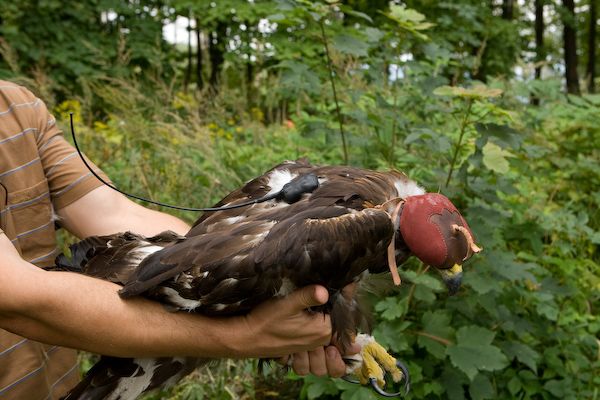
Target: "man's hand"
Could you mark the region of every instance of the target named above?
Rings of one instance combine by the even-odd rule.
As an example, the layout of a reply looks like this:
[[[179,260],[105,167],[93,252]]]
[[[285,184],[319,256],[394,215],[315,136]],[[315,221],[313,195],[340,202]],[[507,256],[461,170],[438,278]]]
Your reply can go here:
[[[270,300],[258,306],[242,319],[243,325],[239,328],[250,335],[245,339],[250,341],[249,347],[245,350],[254,356],[267,357],[279,357],[279,363],[287,364],[290,358],[289,354],[293,354],[292,365],[294,371],[300,375],[311,373],[319,376],[328,375],[334,377],[344,376],[346,367],[339,350],[332,341],[330,316],[326,314],[306,312],[306,308],[325,304],[328,299],[328,292],[324,287],[315,285],[299,289],[283,299]],[[356,344],[346,351],[348,355],[357,353],[360,349]],[[243,356],[244,350],[240,347],[236,352]],[[241,343],[242,348],[249,345]],[[353,286],[348,288],[353,291]],[[281,357],[282,353],[287,356]]]
[[[289,364],[291,358],[291,364],[295,372],[299,375],[306,375],[309,373],[319,376],[328,375],[332,377],[340,377],[346,374],[346,365],[341,357],[344,355],[352,355],[357,353],[362,349],[358,345],[353,343],[342,356],[340,348],[333,337],[332,344],[324,347],[319,347],[311,351],[297,352],[290,356],[286,356],[279,359],[278,362],[285,365]],[[342,291],[342,295],[349,301],[353,298],[356,291],[356,284],[353,283],[346,286]]]
[[[333,344],[327,346],[315,348],[315,350],[295,353],[291,356],[285,356],[278,360],[279,363],[286,365],[290,362],[295,373],[299,375],[306,375],[310,373],[319,376],[323,376],[327,375],[336,378],[346,375],[346,365],[342,359],[342,355],[337,345]],[[352,343],[351,347],[347,349],[344,355],[350,355],[358,353],[361,349],[357,344]]]
[[[314,285],[302,288],[281,299],[272,299],[261,304],[245,316],[240,317],[240,323],[238,327],[241,340],[237,347],[234,351],[242,357],[247,355],[269,358],[277,358],[287,354],[311,350],[329,344],[331,340],[331,324],[329,315],[318,313],[310,313],[306,311],[307,308],[325,304],[328,299],[328,292],[324,287]]]

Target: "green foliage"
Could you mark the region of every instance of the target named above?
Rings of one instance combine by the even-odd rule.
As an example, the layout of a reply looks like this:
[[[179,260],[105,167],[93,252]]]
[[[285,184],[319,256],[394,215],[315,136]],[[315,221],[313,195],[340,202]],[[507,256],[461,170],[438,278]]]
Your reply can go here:
[[[473,325],[471,326],[462,326],[456,333],[456,345],[449,347],[446,352],[454,366],[455,366],[465,373],[472,381],[479,371],[492,371],[499,370],[506,366],[507,362],[506,356],[502,353],[498,347],[491,345],[494,335],[493,331]]]
[[[162,21],[165,16],[162,8],[157,7],[158,3],[151,0],[138,3],[121,2],[112,0],[95,0],[67,3],[57,0],[36,1],[24,0],[17,2],[0,2],[0,43],[4,44],[0,65],[0,76],[5,78],[13,74],[21,74],[36,78],[38,85],[49,85],[53,91],[61,97],[69,93],[82,93],[86,81],[94,81],[105,76],[122,77],[134,76],[138,79],[149,79],[168,76],[171,69],[167,62],[170,51],[162,39]]]

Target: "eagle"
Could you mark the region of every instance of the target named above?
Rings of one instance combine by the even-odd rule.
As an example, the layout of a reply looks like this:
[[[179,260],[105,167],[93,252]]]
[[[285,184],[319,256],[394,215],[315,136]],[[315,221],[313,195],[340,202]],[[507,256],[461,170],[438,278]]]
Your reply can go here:
[[[340,293],[346,285],[363,281],[368,275],[391,272],[395,284],[401,283],[396,267],[412,255],[439,271],[451,294],[459,290],[462,274],[462,263],[480,250],[467,223],[449,199],[438,193],[426,193],[423,188],[398,171],[380,172],[346,166],[314,166],[303,159],[283,162],[228,195],[215,205],[216,212],[204,213],[184,237],[169,231],[147,238],[131,232],[90,237],[71,246],[71,259],[61,255],[55,260],[58,269],[73,271],[114,282],[122,286],[119,295],[125,299],[140,295],[159,302],[172,311],[195,312],[210,316],[242,315],[269,298],[282,297],[303,286],[318,284],[329,289],[328,303],[312,311],[330,313],[333,331],[342,349],[355,342],[361,346],[361,352],[346,359],[347,373],[356,375],[362,384],[369,384],[381,394],[390,395],[382,389],[387,372],[395,382],[404,380],[408,391],[408,370],[369,335],[368,317],[357,297],[349,297]],[[182,357],[146,359],[103,357],[64,399],[133,399],[150,390],[171,385],[209,360]]]

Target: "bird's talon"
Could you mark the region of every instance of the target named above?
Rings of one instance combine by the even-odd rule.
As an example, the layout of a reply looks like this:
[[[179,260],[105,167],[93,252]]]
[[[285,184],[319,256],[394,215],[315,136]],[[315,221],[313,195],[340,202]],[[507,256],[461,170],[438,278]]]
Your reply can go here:
[[[348,374],[343,376],[340,378],[347,382],[354,384],[360,384],[361,382],[357,379],[353,379],[350,374]]]
[[[408,369],[401,361],[397,360],[396,361],[396,367],[402,371],[403,377],[405,381],[404,387],[405,391],[405,395],[406,393],[407,395],[410,390],[410,375]],[[395,381],[395,382],[399,382],[400,380],[399,381]]]
[[[384,391],[379,385],[376,378],[369,378],[369,382],[372,388],[380,395],[386,397],[399,397],[401,394],[401,392],[391,393]]]
[[[379,344],[375,340],[372,336],[361,334],[357,338],[357,342],[361,347],[360,353],[348,358],[354,361],[354,365],[347,368],[348,374],[342,379],[352,383],[368,384],[379,394],[386,397],[396,397],[401,395],[402,391],[395,393],[386,392],[384,389],[386,385],[385,375],[390,375],[393,382],[398,383],[404,380],[404,392],[407,393],[410,389],[410,376],[407,368],[402,362],[397,360],[393,357]],[[356,375],[358,381],[349,378],[351,374]]]

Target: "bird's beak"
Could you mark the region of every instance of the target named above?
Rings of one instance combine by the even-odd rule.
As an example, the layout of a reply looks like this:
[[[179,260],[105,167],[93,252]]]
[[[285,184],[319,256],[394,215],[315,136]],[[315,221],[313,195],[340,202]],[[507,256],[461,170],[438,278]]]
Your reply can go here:
[[[442,277],[442,279],[447,287],[450,295],[456,294],[460,288],[462,280],[463,271],[461,265],[455,264],[452,268],[440,270],[439,271]]]

